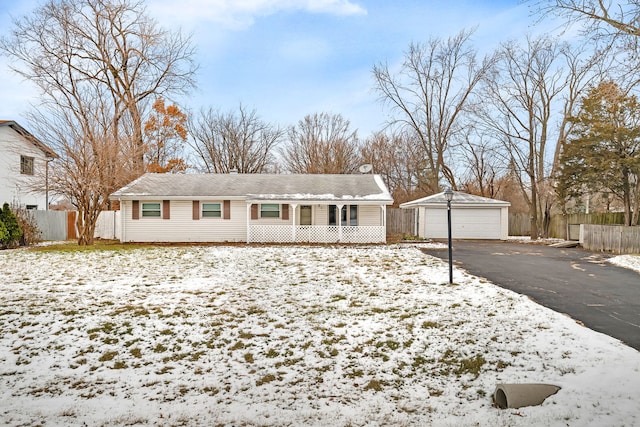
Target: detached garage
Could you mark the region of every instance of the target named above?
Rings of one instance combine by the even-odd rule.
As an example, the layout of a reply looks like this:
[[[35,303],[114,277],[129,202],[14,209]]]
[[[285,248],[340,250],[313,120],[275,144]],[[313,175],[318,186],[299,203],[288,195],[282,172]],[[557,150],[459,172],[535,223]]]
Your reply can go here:
[[[503,201],[467,194],[462,192],[455,192],[451,204],[452,228],[452,239],[485,239],[506,240],[508,236],[508,208],[511,203]],[[410,209],[415,209],[416,221],[416,234],[423,238],[444,239],[448,238],[447,203],[444,193],[440,193],[431,196],[401,204],[399,208]]]

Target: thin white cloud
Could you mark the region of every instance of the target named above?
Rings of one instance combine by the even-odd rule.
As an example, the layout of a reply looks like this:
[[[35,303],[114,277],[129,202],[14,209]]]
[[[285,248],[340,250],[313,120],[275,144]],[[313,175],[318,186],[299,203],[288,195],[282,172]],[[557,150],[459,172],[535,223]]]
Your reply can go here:
[[[204,21],[220,25],[225,28],[235,30],[245,29],[252,25],[257,17],[271,15],[283,11],[305,11],[309,13],[319,13],[340,16],[363,15],[367,14],[366,9],[360,5],[349,0],[208,0],[182,0],[178,7],[173,0],[155,0],[150,6],[155,15],[165,20],[165,18],[183,25]]]

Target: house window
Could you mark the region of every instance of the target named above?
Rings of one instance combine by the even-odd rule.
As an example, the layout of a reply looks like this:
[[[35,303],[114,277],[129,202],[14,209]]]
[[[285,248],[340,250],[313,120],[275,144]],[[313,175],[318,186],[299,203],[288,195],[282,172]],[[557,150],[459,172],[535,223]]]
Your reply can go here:
[[[222,214],[221,205],[221,203],[202,203],[202,217],[204,218],[208,217],[213,218],[221,218]]]
[[[142,217],[161,217],[161,203],[157,202],[151,202],[147,203],[142,203]]]
[[[21,156],[21,164],[20,166],[21,174],[33,175],[34,173],[34,159],[33,157]]]
[[[343,205],[341,211],[340,222],[342,226],[358,226],[358,205]],[[329,225],[337,225],[337,205],[329,205]]]
[[[26,210],[36,210],[38,209],[38,205],[28,205],[30,204],[26,205]]]
[[[263,218],[279,218],[280,214],[280,205],[278,204],[261,204],[260,207],[260,217]]]

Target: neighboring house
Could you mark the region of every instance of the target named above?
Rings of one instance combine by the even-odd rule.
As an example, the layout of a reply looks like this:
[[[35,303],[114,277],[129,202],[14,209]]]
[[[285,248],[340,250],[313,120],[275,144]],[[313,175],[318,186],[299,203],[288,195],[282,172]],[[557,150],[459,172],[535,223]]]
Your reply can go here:
[[[451,215],[452,239],[489,239],[506,240],[508,236],[508,208],[511,203],[503,201],[467,194],[462,192],[455,192],[451,204]],[[448,235],[447,202],[443,192],[434,195],[401,204],[400,208],[415,208],[416,222],[416,234],[423,238],[446,239]]]
[[[120,241],[127,242],[310,242],[381,243],[386,241],[386,206],[394,202],[379,175],[280,175],[231,173],[233,174],[146,174],[111,195],[111,199],[119,200],[121,208],[121,220]]]
[[[47,210],[48,162],[59,157],[56,153],[14,121],[0,120],[0,207],[4,202],[29,209]]]

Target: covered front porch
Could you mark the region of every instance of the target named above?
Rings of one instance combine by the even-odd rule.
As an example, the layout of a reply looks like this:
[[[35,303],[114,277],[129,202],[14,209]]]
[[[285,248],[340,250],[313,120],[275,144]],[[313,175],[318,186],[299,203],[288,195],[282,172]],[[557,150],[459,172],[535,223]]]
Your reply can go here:
[[[288,201],[274,201],[255,200],[247,202],[247,243],[356,243],[361,244],[386,242],[386,205],[369,203],[333,204],[331,202],[319,203],[315,201],[311,203],[285,203]],[[261,214],[256,215],[256,211],[262,213],[265,206],[270,210],[273,204],[278,204],[280,208],[279,222],[271,218],[263,218]]]

